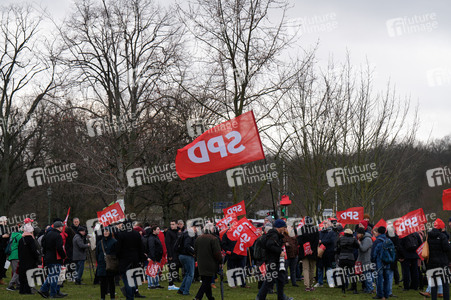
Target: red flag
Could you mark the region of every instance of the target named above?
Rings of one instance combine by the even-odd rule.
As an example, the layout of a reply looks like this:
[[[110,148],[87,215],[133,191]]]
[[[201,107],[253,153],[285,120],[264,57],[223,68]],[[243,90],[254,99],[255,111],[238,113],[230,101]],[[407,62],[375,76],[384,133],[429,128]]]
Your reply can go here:
[[[232,241],[237,241],[244,230],[245,230],[246,226],[252,228],[253,230],[253,232],[255,232],[255,228],[251,223],[246,217],[243,217],[243,218],[234,224],[227,233],[228,238]]]
[[[240,233],[239,239],[238,239],[233,251],[234,253],[238,255],[242,255],[246,256],[247,254],[247,248],[252,246],[258,237],[255,233],[255,229],[256,228],[251,225],[249,226],[247,222],[242,222],[243,229]],[[239,227],[239,225],[237,229],[238,231]]]
[[[338,211],[337,214],[337,221],[343,225],[348,224],[359,224],[361,220],[363,220],[364,211],[364,207],[353,207],[347,209],[343,211]]]
[[[122,210],[119,204],[120,203],[114,203],[103,210],[99,212],[97,212],[98,219],[100,223],[104,226],[108,226],[110,224],[118,221],[125,218],[125,215]]]
[[[183,180],[216,172],[254,161],[260,160],[265,158],[260,138],[253,113],[254,112],[250,111],[235,118],[220,124],[208,130],[182,149],[178,150],[176,158],[176,170],[179,176]]]
[[[443,205],[443,210],[451,210],[451,189],[448,189],[443,191],[442,199]]]
[[[162,269],[163,267],[163,265],[162,263],[154,262],[152,259],[148,264],[146,270],[146,275],[147,275],[154,278],[154,276],[155,278]]]
[[[400,239],[412,233],[426,229],[425,228],[424,223],[428,222],[422,208],[420,208],[405,215],[396,220],[393,224],[397,234]]]
[[[299,223],[296,229],[297,229],[298,232],[305,224],[305,217],[303,217],[299,222]],[[299,235],[299,232],[298,233]]]
[[[227,229],[229,224],[231,225],[237,222],[236,214],[234,213],[227,215],[222,219],[216,223],[216,224],[220,231],[224,229]]]
[[[384,219],[380,219],[379,222],[377,222],[374,226],[374,228],[378,228],[378,227],[382,226],[386,228],[387,228],[387,224],[385,220]]]
[[[223,209],[224,215],[229,215],[233,213],[237,215],[235,216],[246,215],[245,204],[244,200],[242,200],[242,201],[238,203],[227,208]]]
[[[219,232],[220,239],[222,242],[223,235],[227,232],[228,228],[227,227],[225,228]]]
[[[64,221],[64,224],[66,227],[67,223],[69,216],[71,207],[69,207],[66,217]]]

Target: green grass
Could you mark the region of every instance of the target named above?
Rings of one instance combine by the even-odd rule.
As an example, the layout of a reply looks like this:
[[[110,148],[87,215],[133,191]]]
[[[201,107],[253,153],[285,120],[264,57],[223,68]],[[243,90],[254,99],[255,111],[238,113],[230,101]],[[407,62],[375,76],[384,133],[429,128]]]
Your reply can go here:
[[[316,289],[314,292],[305,292],[303,283],[298,281],[299,287],[292,287],[291,283],[285,286],[285,294],[296,299],[322,299],[326,300],[339,299],[372,299],[372,295],[360,293],[356,295],[349,292],[342,294],[341,289],[324,287]],[[80,299],[84,300],[93,299],[100,299],[100,286],[91,284],[90,274],[88,265],[86,265],[83,277],[83,281],[87,285],[77,286],[70,282],[65,282],[62,292],[69,294],[65,299]],[[147,297],[147,299],[162,299],[189,300],[193,299],[200,286],[198,282],[192,284],[190,291],[191,296],[183,296],[179,295],[174,291],[167,291],[167,281],[160,284],[166,288],[163,290],[147,290],[147,285],[142,285],[139,289],[141,294]],[[224,283],[224,299],[239,300],[254,300],[257,294],[257,283],[250,283],[251,289],[237,288],[233,289]],[[6,286],[0,286],[0,299],[41,299],[40,295],[20,295],[17,290],[14,292],[6,290]],[[417,292],[412,291],[406,292],[402,292],[402,287],[394,286],[393,293],[399,297],[396,299],[423,299]],[[221,300],[219,278],[216,284],[218,288],[213,290],[213,295],[216,300]],[[116,287],[116,299],[125,299],[121,293],[118,287]],[[267,300],[273,300],[277,299],[276,295],[268,295]],[[362,286],[359,283],[359,292]],[[11,279],[8,277],[5,283]],[[7,274],[10,275],[10,269]],[[179,282],[176,286],[180,286]]]

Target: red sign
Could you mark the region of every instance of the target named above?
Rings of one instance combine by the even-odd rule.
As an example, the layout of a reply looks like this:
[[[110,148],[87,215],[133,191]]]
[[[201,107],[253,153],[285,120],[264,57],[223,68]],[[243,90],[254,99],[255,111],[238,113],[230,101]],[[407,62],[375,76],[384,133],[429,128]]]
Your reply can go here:
[[[414,211],[410,212],[404,216],[396,220],[393,224],[397,234],[400,239],[412,233],[420,231],[425,229],[424,223],[428,222],[422,208],[421,208]]]
[[[359,224],[361,220],[363,220],[364,211],[364,207],[353,207],[347,209],[343,211],[338,211],[337,214],[337,221],[343,225],[348,224]]]
[[[182,149],[178,150],[176,158],[176,170],[179,176],[183,180],[216,172],[254,161],[260,160],[265,158],[260,138],[253,113],[254,112],[250,111],[235,118],[220,124],[208,130]]]
[[[312,255],[313,253],[312,251],[310,242],[307,242],[303,244],[304,254],[305,255]]]
[[[385,220],[383,219],[379,220],[374,226],[374,228],[377,228],[382,226],[383,227],[387,228],[387,224]]]
[[[237,241],[240,237],[242,233],[246,228],[247,227],[254,229],[253,232],[255,232],[255,228],[251,223],[246,217],[243,217],[243,218],[234,224],[227,233],[228,238],[232,241]]]
[[[233,214],[226,215],[225,217],[216,223],[216,224],[220,231],[224,229],[227,229],[229,224],[231,225],[236,222],[237,222],[236,214],[233,213]]]
[[[245,204],[244,200],[242,200],[242,201],[238,203],[227,208],[223,209],[224,215],[226,215],[235,214],[236,216],[245,215],[246,215]]]
[[[443,205],[443,210],[451,210],[451,189],[448,189],[443,191],[442,199]]]
[[[120,203],[114,203],[114,204],[107,207],[103,210],[99,212],[97,212],[98,219],[100,223],[104,226],[108,226],[108,225],[118,221],[125,218],[125,215],[122,210],[119,204]]]
[[[423,242],[416,250],[416,252],[421,260],[423,261],[424,259],[421,254],[422,254],[423,249],[425,245],[425,242]]]
[[[147,275],[154,278],[154,276],[155,278],[158,274],[162,269],[164,264],[156,262],[155,262],[151,260],[148,264],[146,270],[146,275]]]
[[[233,251],[235,254],[240,255],[246,256],[247,254],[247,248],[252,246],[258,237],[255,233],[255,227],[247,225],[249,223],[247,222],[243,222],[242,224],[238,226],[236,230],[238,231],[240,226],[244,226],[243,227]]]

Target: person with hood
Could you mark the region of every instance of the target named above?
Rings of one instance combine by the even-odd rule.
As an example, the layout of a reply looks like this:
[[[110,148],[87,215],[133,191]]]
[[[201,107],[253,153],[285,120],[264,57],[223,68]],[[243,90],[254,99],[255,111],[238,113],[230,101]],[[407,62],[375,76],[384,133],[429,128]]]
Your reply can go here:
[[[179,259],[185,271],[184,277],[180,287],[177,293],[183,295],[189,295],[190,288],[193,281],[195,268],[195,261],[194,254],[195,256],[194,247],[195,241],[197,237],[197,226],[193,226],[184,231],[182,238],[182,245],[179,251]]]
[[[449,263],[448,255],[451,251],[451,247],[449,244],[447,235],[445,233],[445,223],[441,219],[437,219],[434,223],[434,228],[428,233],[427,240],[429,247],[429,258],[426,262],[426,269],[431,270],[437,268],[443,269],[448,267]],[[432,287],[429,285],[425,293],[421,292],[419,293],[426,297],[431,296],[433,300],[438,298],[436,297],[442,297],[445,299],[449,299],[449,283],[444,284]]]
[[[268,231],[265,243],[265,246],[267,258],[265,262],[266,264],[266,276],[262,286],[258,293],[257,298],[259,300],[265,300],[269,290],[273,287],[275,282],[277,286],[277,300],[293,299],[285,296],[284,293],[284,286],[286,278],[285,262],[284,259],[285,254],[282,247],[284,235],[282,234],[286,231],[287,225],[282,219],[278,219],[273,223],[273,228]]]
[[[305,218],[305,224],[301,228],[299,232],[297,237],[299,246],[299,257],[302,261],[303,272],[304,278],[305,291],[309,292],[314,290],[313,284],[316,267],[316,262],[318,254],[317,250],[319,242],[319,233],[318,228],[314,226],[313,219],[307,215]]]
[[[385,264],[382,260],[382,256],[383,246],[385,242],[388,238],[386,236],[386,228],[383,226],[379,226],[376,232],[376,239],[373,244],[371,254],[371,261],[376,264],[377,275],[376,282],[376,289],[377,295],[372,299],[388,299],[390,295],[390,286],[393,282],[389,279],[393,277],[393,272],[390,267],[390,264]]]
[[[163,247],[161,242],[159,238],[160,228],[154,224],[150,229],[147,241],[148,245],[147,247],[148,251],[147,255],[147,259],[150,264],[152,260],[155,264],[156,262],[160,263],[163,256]],[[158,288],[160,289],[164,288],[159,284],[159,278],[158,273],[155,278],[148,276],[148,289],[154,289]]]
[[[357,261],[359,262],[365,277],[364,286],[364,293],[372,294],[373,290],[372,280],[371,271],[372,273],[371,266],[371,251],[373,243],[371,237],[371,233],[365,231],[365,228],[359,227],[356,231],[359,245],[358,252],[358,256]]]
[[[56,221],[47,231],[42,240],[42,245],[44,256],[44,264],[48,272],[48,276],[38,292],[43,298],[62,298],[68,295],[60,292],[58,284],[58,278],[61,271],[61,266],[66,258],[66,254],[63,245],[63,239],[61,234],[64,224],[60,221]]]
[[[18,251],[18,247],[19,241],[22,237],[23,231],[22,224],[18,223],[17,226],[17,231],[12,232],[10,238],[10,247],[11,251],[8,257],[8,259],[11,263],[12,271],[12,278],[8,285],[7,290],[12,291],[13,291],[17,290],[20,285],[19,276],[17,270],[19,262]]]
[[[73,237],[73,260],[76,264],[76,270],[77,274],[75,280],[75,285],[81,285],[82,275],[83,275],[85,262],[87,257],[86,254],[87,249],[90,247],[90,243],[87,243],[86,238],[86,228],[79,225],[77,234]]]
[[[215,227],[212,223],[207,223],[204,229],[204,233],[197,238],[194,245],[194,252],[197,259],[199,275],[200,275],[202,283],[194,299],[198,300],[202,299],[204,294],[207,296],[208,300],[214,300],[212,293],[212,287],[210,283],[213,281],[214,277],[218,271],[222,260],[221,249],[219,239],[214,235]]]
[[[353,269],[354,271],[355,262],[354,251],[360,247],[357,241],[354,237],[351,229],[346,229],[343,236],[338,239],[336,247],[336,252],[338,256],[338,263],[339,267],[344,269],[344,274],[347,279],[349,274],[354,274]],[[352,289],[356,295],[357,291],[356,282],[352,282],[352,286],[351,291]],[[342,292],[345,293],[346,291],[346,284],[342,283]]]
[[[169,272],[168,273],[168,290],[178,290],[179,288],[175,286],[174,281],[178,280],[178,270],[177,266],[181,263],[178,260],[178,256],[175,249],[175,244],[178,237],[178,229],[176,220],[172,220],[170,223],[170,229],[167,230],[165,234],[165,242],[167,247],[168,267]]]
[[[35,240],[33,233],[34,229],[31,223],[24,224],[24,232],[21,239],[19,240],[18,251],[19,264],[18,268],[19,274],[20,289],[19,294],[32,294],[31,288],[28,283],[27,276],[26,272],[31,269],[36,268],[38,264],[40,256]]]
[[[96,258],[97,262],[97,269],[96,273],[100,281],[101,300],[105,300],[106,295],[108,292],[112,300],[115,299],[115,290],[114,273],[106,270],[106,262],[105,255],[116,255],[116,245],[117,241],[112,236],[111,232],[112,228],[108,226],[103,229],[103,236],[97,243],[95,253]]]

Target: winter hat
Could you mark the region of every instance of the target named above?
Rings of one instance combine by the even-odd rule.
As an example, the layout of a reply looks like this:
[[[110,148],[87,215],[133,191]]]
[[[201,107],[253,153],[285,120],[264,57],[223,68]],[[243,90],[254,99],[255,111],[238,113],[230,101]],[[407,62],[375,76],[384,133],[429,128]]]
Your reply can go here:
[[[352,230],[348,228],[348,230],[347,228],[344,232],[344,234],[348,234],[353,235],[353,234]]]
[[[86,228],[82,226],[79,226],[77,231],[80,232],[81,231],[85,231],[86,233]]]
[[[34,232],[34,227],[30,224],[32,223],[29,223],[25,224],[23,228],[24,228],[24,232],[30,233]]]
[[[363,219],[368,219],[369,221],[370,217],[369,214],[364,214]]]
[[[357,233],[360,234],[365,234],[365,229],[360,227],[359,226],[356,230]]]
[[[445,224],[442,220],[438,218],[434,223],[434,228],[438,229],[440,230],[445,228]]]
[[[56,228],[63,227],[64,226],[62,222],[60,221],[56,221],[53,223],[53,227]]]
[[[363,225],[365,230],[368,228],[368,221],[364,220],[361,220],[360,223],[361,224]]]
[[[385,234],[386,232],[386,228],[383,226],[379,226],[377,230],[378,233],[381,234]]]
[[[393,225],[389,225],[388,227],[387,225],[387,233],[389,237],[395,237],[395,230]]]
[[[286,222],[280,219],[277,219],[274,223],[274,228],[280,228],[287,227],[286,223],[284,223]]]

